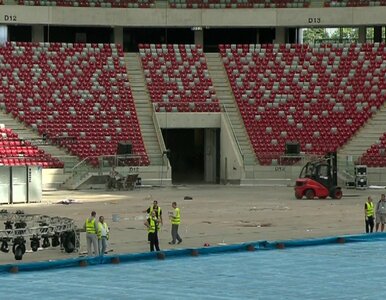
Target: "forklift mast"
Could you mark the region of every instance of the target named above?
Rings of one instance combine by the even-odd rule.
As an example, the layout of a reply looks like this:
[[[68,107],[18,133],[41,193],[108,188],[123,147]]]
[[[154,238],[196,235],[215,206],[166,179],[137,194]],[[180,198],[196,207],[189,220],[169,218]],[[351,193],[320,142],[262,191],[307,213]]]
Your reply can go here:
[[[335,152],[329,152],[325,157],[329,162],[331,169],[332,177],[332,181],[333,185],[337,186],[337,153]]]

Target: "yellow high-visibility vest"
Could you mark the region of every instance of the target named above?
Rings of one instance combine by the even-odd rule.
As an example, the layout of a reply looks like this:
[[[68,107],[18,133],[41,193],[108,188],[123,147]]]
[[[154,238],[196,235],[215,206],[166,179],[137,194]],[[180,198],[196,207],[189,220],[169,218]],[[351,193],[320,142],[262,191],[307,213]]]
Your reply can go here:
[[[161,210],[161,209],[158,205],[157,210],[157,214],[158,218],[160,218]],[[149,211],[150,216],[151,214],[154,209],[154,207],[152,206],[150,206]]]
[[[369,216],[373,216],[374,214],[374,204],[371,202],[366,202],[366,215]]]
[[[148,233],[154,233],[155,231],[156,223],[154,219],[153,218],[149,218],[148,221],[149,225],[148,229]]]
[[[171,223],[176,225],[180,224],[180,210],[178,207],[174,209],[174,214],[171,219]]]
[[[96,233],[95,226],[95,219],[89,220],[89,218],[87,218],[86,221],[86,233],[94,234]]]
[[[106,235],[107,239],[109,237],[108,226],[106,222],[103,223],[99,222],[98,225],[98,238],[101,238],[102,236],[102,230],[104,227],[106,231]]]

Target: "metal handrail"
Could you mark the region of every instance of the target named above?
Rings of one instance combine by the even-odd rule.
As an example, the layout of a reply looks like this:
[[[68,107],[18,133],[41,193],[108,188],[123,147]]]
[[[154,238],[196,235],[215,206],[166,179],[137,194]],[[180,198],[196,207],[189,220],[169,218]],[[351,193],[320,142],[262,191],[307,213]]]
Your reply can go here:
[[[156,135],[161,151],[162,158],[163,164],[166,164],[170,169],[170,165],[169,160],[166,155],[163,154],[166,153],[167,149],[162,136],[162,131],[161,133],[160,127],[156,114],[156,108],[154,103],[153,102],[152,109],[153,107],[152,113],[152,117],[156,134]]]
[[[231,129],[232,134],[237,146],[237,148],[242,159],[243,165],[244,163],[244,154],[242,150],[239,142],[234,129],[233,125],[231,121],[225,104],[223,104],[223,110],[226,117],[229,125]]]
[[[98,158],[98,161],[101,157],[103,162],[103,158],[114,158],[115,164],[120,159],[141,158],[141,155],[101,155],[99,156],[89,156],[85,158],[76,164],[71,170],[74,172],[74,170],[78,168],[89,160],[94,158]],[[103,168],[103,164],[101,167]]]
[[[141,155],[103,155],[99,156],[90,156],[85,158],[74,166],[71,170],[72,175],[67,179],[66,184],[73,183],[77,178],[79,179],[86,175],[90,173],[90,171],[95,171],[95,168],[87,164],[87,161],[91,159],[96,158],[100,161],[103,162],[105,158],[113,158],[114,160],[114,165],[117,165],[118,160],[122,158],[122,159],[141,158]],[[99,167],[99,174],[103,176],[103,167],[104,169],[103,163],[102,163]],[[79,170],[82,166],[86,167],[83,169]],[[138,166],[139,168],[139,163]]]
[[[71,168],[71,172],[74,173],[74,170],[78,168],[81,164],[85,164],[83,163],[91,157],[87,157],[85,158],[79,162],[74,166]]]

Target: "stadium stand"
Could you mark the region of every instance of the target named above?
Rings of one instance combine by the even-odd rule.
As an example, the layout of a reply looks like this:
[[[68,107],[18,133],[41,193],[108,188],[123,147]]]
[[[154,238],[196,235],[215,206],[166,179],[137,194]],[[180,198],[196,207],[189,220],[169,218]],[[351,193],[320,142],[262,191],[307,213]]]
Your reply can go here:
[[[378,142],[372,145],[371,146],[362,156],[359,163],[362,164],[366,165],[370,167],[386,167],[386,133],[384,133],[380,138]]]
[[[323,3],[325,7],[352,7],[371,6],[385,6],[386,4],[386,0],[375,0],[377,1],[371,0],[327,0]]]
[[[10,129],[0,125],[0,165],[13,166],[41,166],[45,168],[61,168],[65,165],[57,159],[52,157],[48,154],[34,146],[28,141],[24,141],[19,139],[18,135]]]
[[[169,0],[169,4],[171,8],[302,8],[309,7],[311,1],[307,0],[272,0],[270,1],[262,0],[207,0]]]
[[[301,151],[310,154],[322,155],[330,151],[335,151],[345,143],[368,119],[384,103],[386,94],[386,50],[384,42],[373,44],[329,44],[312,46],[305,44],[220,45],[220,50],[232,89],[256,155],[262,165],[270,165],[273,159],[277,160],[283,155],[286,141],[296,141],[300,143]]]
[[[18,0],[18,5],[37,6],[50,6],[73,7],[91,7],[114,8],[149,8],[154,7],[155,0],[80,0],[76,1],[72,0]]]
[[[140,44],[139,49],[146,80],[152,102],[154,103],[157,111],[178,112],[220,112],[219,101],[217,97],[210,77],[202,47],[198,45],[144,44]]]
[[[128,79],[122,48],[113,44],[81,44],[47,43],[8,42],[0,48],[0,70],[1,76],[0,99],[0,109],[4,110],[33,128],[49,139],[65,147],[71,154],[79,156],[81,159],[92,156],[116,154],[118,142],[124,141],[132,143],[132,153],[141,157],[138,164],[148,165],[149,161],[145,150]],[[98,166],[98,158],[90,160],[93,165]]]

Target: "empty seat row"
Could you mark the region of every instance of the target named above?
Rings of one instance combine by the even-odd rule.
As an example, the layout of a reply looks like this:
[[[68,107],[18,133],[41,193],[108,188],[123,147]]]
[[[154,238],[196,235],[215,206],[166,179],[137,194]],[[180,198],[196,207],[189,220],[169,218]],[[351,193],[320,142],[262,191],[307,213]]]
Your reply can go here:
[[[144,147],[125,64],[123,51],[120,45],[110,44],[74,44],[52,43],[22,43],[8,42],[0,48],[0,65],[10,65],[9,69],[4,70],[0,79],[0,108],[11,114],[53,142],[66,148],[68,152],[81,158],[116,154],[118,142],[128,142],[132,143],[133,154],[141,156],[141,163],[146,165],[150,163]],[[53,67],[64,72],[53,72]],[[36,55],[39,59],[35,60]]]
[[[154,7],[155,0],[76,0],[78,1],[70,0],[18,0],[18,5],[37,6],[50,6],[73,7],[90,7],[113,8],[147,8]]]
[[[368,148],[365,153],[364,152],[360,158],[360,159],[359,163],[362,164],[366,165],[370,167],[386,167],[386,133],[384,133],[379,139],[379,140]]]
[[[336,151],[351,138],[354,133],[383,105],[386,97],[386,48],[384,43],[374,44],[350,44],[294,45],[290,44],[246,45],[220,45],[220,51],[234,95],[257,158],[263,165],[284,154],[286,141],[299,141],[302,152],[313,154],[323,154],[330,151]]]
[[[386,0],[325,0],[324,3],[324,7],[352,7],[371,6],[385,6],[386,4]]]
[[[195,112],[220,112],[219,102],[206,62],[206,58],[200,45],[170,44],[140,44],[139,48],[142,65],[144,70],[145,78],[152,102],[156,104],[156,111]]]
[[[41,166],[45,168],[61,168],[64,166],[63,162],[47,153],[35,146],[31,144],[31,142],[19,139],[18,135],[9,128],[5,128],[4,125],[0,124],[0,165],[13,166]]]
[[[310,0],[268,0],[270,1],[264,0],[169,0],[169,4],[171,8],[221,8],[305,8],[310,6]]]

